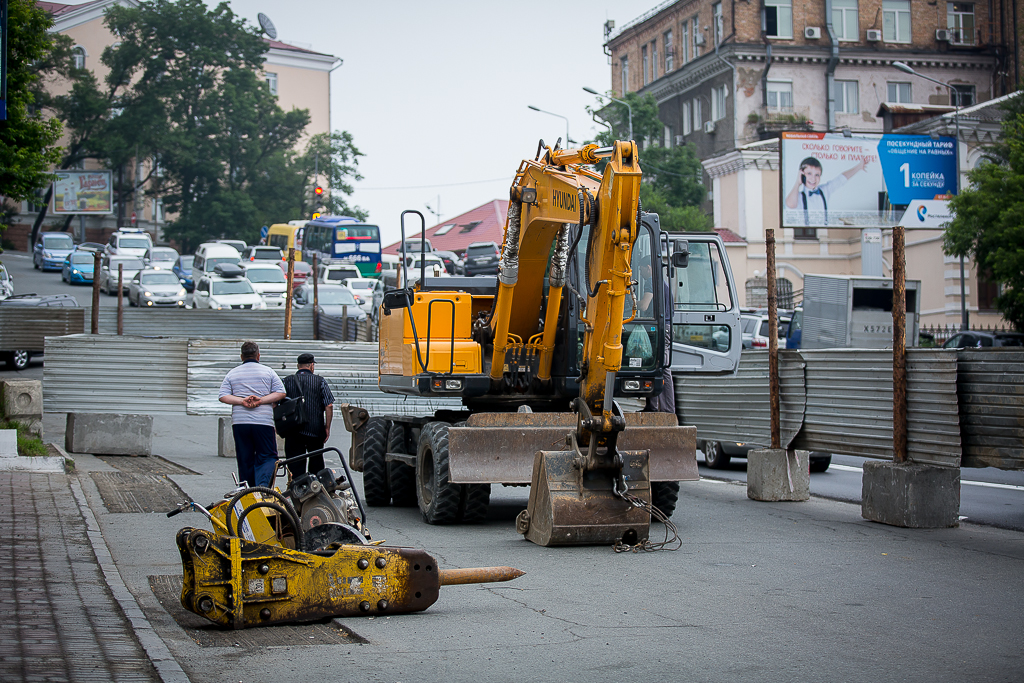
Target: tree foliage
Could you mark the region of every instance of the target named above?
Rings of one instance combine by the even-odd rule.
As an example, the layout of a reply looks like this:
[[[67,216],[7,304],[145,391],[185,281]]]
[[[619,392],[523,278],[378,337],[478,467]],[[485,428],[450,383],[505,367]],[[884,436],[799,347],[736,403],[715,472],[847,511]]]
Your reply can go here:
[[[1019,331],[1024,331],[1024,97],[1014,97],[1004,102],[1005,117],[1002,123],[1002,140],[987,149],[988,162],[968,172],[970,185],[950,201],[954,216],[945,230],[944,247],[946,254],[972,257],[978,272],[1001,285],[1001,291],[994,303],[1008,321]]]
[[[45,74],[52,69],[53,62],[51,54],[55,48],[66,44],[47,31],[53,24],[52,18],[32,0],[10,0],[8,7],[8,42],[7,121],[0,121],[0,195],[16,202],[32,198],[38,189],[48,184],[52,179],[51,168],[61,159],[61,149],[57,144],[62,134],[62,125],[56,118],[45,118],[42,112],[41,89]]]
[[[640,162],[643,173],[641,200],[644,210],[659,213],[662,228],[673,232],[706,231],[712,229],[712,221],[700,208],[705,192],[702,180],[702,167],[692,145],[666,147],[658,145],[662,140],[664,126],[659,117],[658,105],[652,94],[643,96],[631,91],[622,98],[630,107],[614,102],[598,109],[588,107],[588,112],[605,119],[611,127],[597,135],[595,142],[604,147],[616,140],[629,139],[630,109],[632,110],[632,129],[634,138],[642,148]]]

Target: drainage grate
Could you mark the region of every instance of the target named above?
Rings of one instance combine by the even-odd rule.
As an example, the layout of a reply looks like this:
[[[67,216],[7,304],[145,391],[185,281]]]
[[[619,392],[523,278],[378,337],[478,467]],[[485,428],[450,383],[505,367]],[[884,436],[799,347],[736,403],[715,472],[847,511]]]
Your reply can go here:
[[[118,456],[104,455],[97,458],[123,472],[141,474],[172,475],[198,475],[199,473],[170,461],[160,456]]]
[[[137,474],[119,471],[115,472],[94,472],[90,473],[100,493],[107,511],[111,513],[141,513],[166,512],[189,500],[188,496],[176,485],[164,476],[155,474]]]
[[[250,649],[278,646],[361,644],[369,642],[340,624],[337,620],[305,624],[268,626],[240,630],[226,629],[184,609],[180,604],[181,576],[148,576],[150,588],[159,602],[191,639],[202,647],[236,647]]]

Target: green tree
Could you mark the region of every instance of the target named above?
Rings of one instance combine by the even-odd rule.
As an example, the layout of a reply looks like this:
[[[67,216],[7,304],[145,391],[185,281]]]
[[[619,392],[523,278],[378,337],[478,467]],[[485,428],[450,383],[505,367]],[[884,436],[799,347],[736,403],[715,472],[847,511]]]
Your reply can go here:
[[[944,247],[946,254],[973,258],[978,273],[1001,284],[1001,291],[994,303],[1005,318],[1019,331],[1024,331],[1024,97],[1014,97],[1004,103],[1005,118],[1002,123],[1002,140],[987,149],[988,162],[968,172],[970,185],[950,201],[954,216],[945,230]]]
[[[32,0],[11,0],[8,4],[8,41],[7,106],[7,121],[0,121],[0,196],[16,202],[33,198],[38,190],[50,183],[53,177],[50,170],[61,158],[61,147],[57,145],[62,133],[61,123],[57,119],[44,117],[39,96],[41,83],[55,43],[55,37],[47,31],[53,24],[52,17]]]
[[[634,137],[639,144],[643,141],[640,163],[643,173],[640,197],[644,210],[659,213],[662,229],[673,232],[706,231],[712,229],[712,220],[700,208],[705,192],[702,180],[702,167],[692,145],[665,147],[657,145],[662,139],[664,126],[660,120],[657,102],[652,94],[642,96],[632,91],[622,98],[632,111],[632,126]],[[607,120],[611,128],[598,134],[595,142],[602,146],[610,145],[615,139],[627,139],[629,134],[629,109],[622,104],[613,102],[599,109],[588,108],[588,112]]]

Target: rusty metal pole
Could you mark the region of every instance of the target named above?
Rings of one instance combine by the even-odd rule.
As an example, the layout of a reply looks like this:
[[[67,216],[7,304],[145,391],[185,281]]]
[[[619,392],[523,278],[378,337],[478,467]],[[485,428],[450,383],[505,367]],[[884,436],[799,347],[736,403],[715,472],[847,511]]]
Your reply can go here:
[[[317,255],[314,251],[312,258],[313,280],[313,332],[314,340],[319,340],[320,336],[319,331],[319,307],[318,294]]]
[[[343,323],[342,326],[342,335],[343,341],[349,341],[348,336],[348,324],[347,305],[343,305],[342,312]]]
[[[893,321],[893,458],[896,463],[907,462],[907,413],[906,338],[906,290],[905,235],[903,226],[899,225],[893,228],[893,259],[892,263],[893,285],[892,313]]]
[[[123,336],[123,316],[124,312],[123,305],[123,263],[118,263],[118,281],[117,304],[117,336]]]
[[[778,321],[776,287],[775,242],[774,229],[766,229],[766,251],[767,263],[766,267],[769,339],[768,343],[769,359],[770,429],[771,449],[781,449],[781,432],[778,353]]]
[[[287,285],[285,307],[285,319],[284,340],[291,340],[292,306],[293,286],[294,276],[295,248],[289,248],[288,255],[287,278]]]
[[[101,254],[97,250],[94,254],[94,263],[92,297],[91,324],[91,334],[98,334],[98,310],[100,297],[99,279],[101,264]]]

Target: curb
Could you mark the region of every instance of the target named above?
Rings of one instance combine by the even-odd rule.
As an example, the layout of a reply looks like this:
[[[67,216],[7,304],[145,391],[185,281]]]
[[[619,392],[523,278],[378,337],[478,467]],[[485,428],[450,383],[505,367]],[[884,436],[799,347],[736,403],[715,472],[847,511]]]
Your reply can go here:
[[[87,500],[83,489],[76,476],[69,477],[73,494],[86,523],[87,535],[108,586],[130,623],[135,634],[163,683],[191,683],[188,677],[174,658],[167,646],[156,632],[124,582],[113,560],[108,547],[103,537],[97,520]],[[63,449],[58,446],[58,450],[63,453]]]

